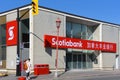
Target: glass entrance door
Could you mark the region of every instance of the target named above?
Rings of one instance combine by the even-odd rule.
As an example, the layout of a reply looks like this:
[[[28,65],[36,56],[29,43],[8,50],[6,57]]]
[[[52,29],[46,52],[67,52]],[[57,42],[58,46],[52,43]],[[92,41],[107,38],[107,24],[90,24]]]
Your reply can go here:
[[[66,60],[66,67],[68,70],[73,69],[85,69],[92,68],[92,54],[82,53],[67,53]]]

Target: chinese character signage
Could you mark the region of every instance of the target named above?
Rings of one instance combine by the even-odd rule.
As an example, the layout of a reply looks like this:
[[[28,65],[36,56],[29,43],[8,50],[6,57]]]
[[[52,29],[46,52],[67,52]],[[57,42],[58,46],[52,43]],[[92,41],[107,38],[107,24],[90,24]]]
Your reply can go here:
[[[116,43],[104,42],[94,41],[90,40],[86,40],[71,38],[59,37],[58,43],[57,40],[57,36],[45,35],[44,38],[44,46],[47,47],[56,48],[57,43],[58,45],[58,47],[61,48],[74,48],[79,49],[94,50],[99,50],[107,52],[116,52]]]
[[[7,46],[10,46],[18,44],[17,43],[17,21],[15,20],[16,21],[7,22],[6,27],[6,42]]]

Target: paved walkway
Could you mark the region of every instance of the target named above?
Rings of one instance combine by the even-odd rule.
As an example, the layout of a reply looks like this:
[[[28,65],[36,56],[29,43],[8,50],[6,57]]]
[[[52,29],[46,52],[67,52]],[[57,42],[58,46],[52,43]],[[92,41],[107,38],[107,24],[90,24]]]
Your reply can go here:
[[[55,79],[54,74],[54,72],[47,75],[41,75],[37,76],[31,75],[31,80],[73,80],[78,79],[76,80],[81,79],[83,79],[88,77],[99,76],[115,75],[120,75],[120,71],[119,70],[113,71],[104,71],[94,70],[90,70],[88,71],[73,71],[61,72],[57,73],[59,74],[57,79],[56,77]],[[14,75],[7,75],[9,76],[0,77],[0,80],[19,80],[17,79],[19,78]]]

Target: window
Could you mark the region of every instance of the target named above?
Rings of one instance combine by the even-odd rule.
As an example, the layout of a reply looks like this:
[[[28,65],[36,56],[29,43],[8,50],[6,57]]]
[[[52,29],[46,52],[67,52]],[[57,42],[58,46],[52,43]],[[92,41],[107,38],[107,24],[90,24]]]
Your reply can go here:
[[[66,31],[66,35],[67,37],[76,38],[81,38],[81,25],[79,24],[68,22],[67,21]]]
[[[24,19],[26,20],[22,20],[21,23],[21,32],[22,30],[21,34],[22,32],[22,41],[24,48],[29,48],[29,19]]]
[[[0,44],[5,45],[6,43],[6,26],[7,25],[3,24],[1,25],[0,26]]]
[[[93,37],[93,32],[95,31],[95,27],[93,26],[89,26],[77,23],[69,22],[67,22],[66,27],[66,37],[74,38],[83,39],[91,40]]]
[[[72,24],[69,22],[67,22],[66,29],[66,36],[68,37],[72,37],[72,33],[71,35],[72,31]]]
[[[73,38],[79,38],[80,40],[81,36],[81,25],[79,24],[73,23],[72,26],[73,34],[72,32]]]
[[[2,24],[1,26],[0,24],[0,62],[2,60],[6,60],[6,24]]]

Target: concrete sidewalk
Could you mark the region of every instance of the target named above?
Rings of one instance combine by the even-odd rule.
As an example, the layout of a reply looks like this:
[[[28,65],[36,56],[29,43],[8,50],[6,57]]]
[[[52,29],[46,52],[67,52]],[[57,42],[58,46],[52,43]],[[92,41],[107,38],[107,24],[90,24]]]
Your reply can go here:
[[[100,71],[96,70],[91,70],[89,71],[68,71],[64,73],[60,72],[58,78],[56,78],[54,77],[54,73],[53,73],[49,75],[41,75],[35,80],[74,80],[83,79],[91,77],[100,76],[114,75],[120,75],[120,71],[102,71],[98,70]]]
[[[113,71],[108,71],[94,70],[90,70],[88,71],[74,71],[60,72],[59,71],[58,76],[56,79],[54,76],[54,72],[51,73],[47,75],[38,75],[40,76],[31,75],[31,80],[71,80],[82,79],[90,77],[99,76],[115,75],[120,75],[120,71],[119,70]],[[17,78],[13,73],[13,75],[3,76],[5,77],[0,77],[0,80],[18,80],[18,76]]]

